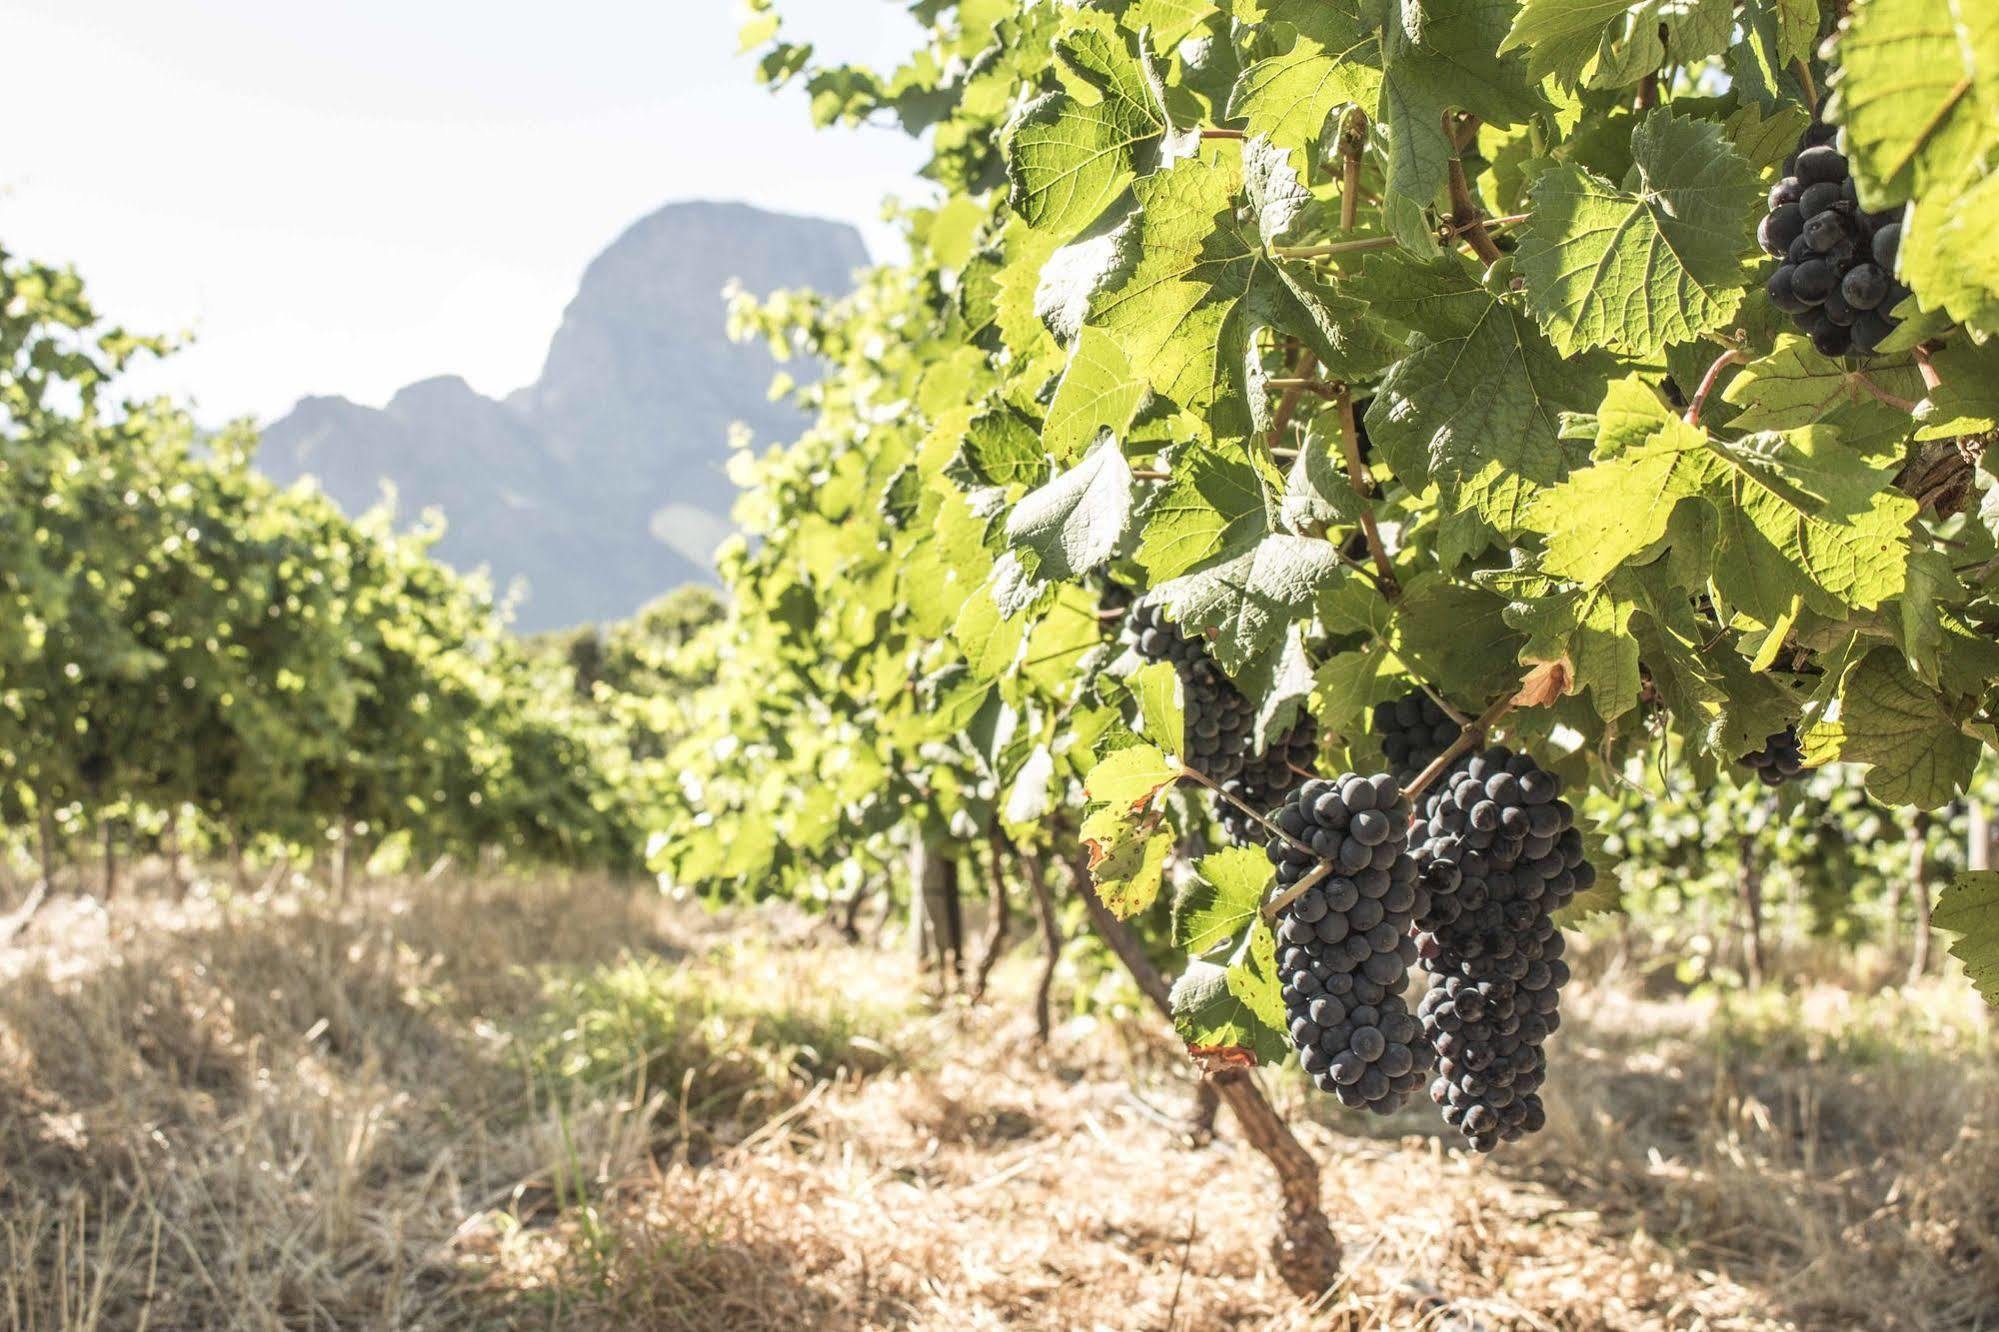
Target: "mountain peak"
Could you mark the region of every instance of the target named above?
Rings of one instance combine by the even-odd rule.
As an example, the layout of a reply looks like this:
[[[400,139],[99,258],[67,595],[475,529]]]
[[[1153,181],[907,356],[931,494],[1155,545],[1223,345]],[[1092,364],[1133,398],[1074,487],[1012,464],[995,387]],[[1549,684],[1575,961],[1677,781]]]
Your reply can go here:
[[[775,364],[763,347],[729,342],[723,292],[732,281],[759,295],[796,286],[843,294],[869,258],[854,227],[722,201],[670,202],[630,225],[587,266],[535,383],[495,401],[453,374],[414,381],[377,411],[337,397],[308,397],[267,430],[259,463],[282,482],[315,473],[330,496],[352,511],[374,502],[385,482],[394,483],[406,514],[439,507],[450,524],[438,554],[461,568],[488,566],[502,589],[519,579],[528,585],[518,624],[528,631],[625,616],[675,584],[714,577],[704,555],[725,530],[735,491],[724,475],[730,426],[740,420],[763,438],[784,438],[804,423],[794,408],[767,400]]]

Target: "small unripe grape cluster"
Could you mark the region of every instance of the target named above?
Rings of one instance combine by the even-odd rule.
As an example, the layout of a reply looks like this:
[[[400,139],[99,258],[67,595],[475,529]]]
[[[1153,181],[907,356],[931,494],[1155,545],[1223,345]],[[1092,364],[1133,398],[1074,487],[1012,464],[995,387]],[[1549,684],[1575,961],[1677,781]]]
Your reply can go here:
[[[1790,315],[1820,353],[1830,357],[1873,353],[1899,324],[1891,313],[1910,292],[1894,278],[1901,230],[1901,209],[1862,212],[1846,158],[1835,145],[1836,128],[1816,123],[1807,129],[1797,151],[1786,161],[1784,177],[1770,190],[1769,212],[1759,226],[1758,239],[1765,251],[1780,260],[1765,288],[1774,307]]]
[[[1767,737],[1763,748],[1742,757],[1737,761],[1755,771],[1760,781],[1767,786],[1778,787],[1788,781],[1800,779],[1806,772],[1801,740],[1794,726]]]
[[[1495,746],[1458,764],[1425,799],[1424,815],[1413,831],[1414,854],[1431,909],[1417,920],[1419,958],[1436,980],[1417,1010],[1440,1060],[1430,1093],[1446,1119],[1481,1152],[1540,1128],[1546,1117],[1538,1092],[1545,1078],[1544,1042],[1559,1027],[1558,997],[1570,975],[1553,915],[1595,880],[1571,806],[1560,798],[1560,782],[1528,756]]]
[[[1281,833],[1266,846],[1281,892],[1312,879],[1310,886],[1282,909],[1276,919],[1279,976],[1291,1039],[1308,1076],[1347,1106],[1384,1114],[1399,1108],[1435,1067],[1435,1054],[1404,997],[1417,953],[1410,926],[1431,907],[1406,846],[1410,806],[1387,774],[1364,777],[1349,773],[1335,780],[1307,781],[1272,815]]]

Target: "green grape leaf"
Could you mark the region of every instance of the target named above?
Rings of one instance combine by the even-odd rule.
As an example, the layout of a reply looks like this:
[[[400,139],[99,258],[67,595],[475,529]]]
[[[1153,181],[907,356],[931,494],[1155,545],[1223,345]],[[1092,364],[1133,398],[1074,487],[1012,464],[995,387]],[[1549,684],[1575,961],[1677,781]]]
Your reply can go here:
[[[1069,461],[1082,454],[1105,430],[1121,440],[1126,435],[1146,390],[1113,339],[1100,329],[1085,328],[1075,345],[1045,421],[1041,438],[1044,448],[1059,461]]]
[[[1180,779],[1181,768],[1155,745],[1141,744],[1118,749],[1102,759],[1093,767],[1085,781],[1085,791],[1091,800],[1105,803],[1118,810],[1129,810],[1150,802],[1157,793]]]
[[[1192,447],[1176,452],[1168,481],[1142,510],[1142,531],[1135,557],[1153,583],[1172,579],[1226,551],[1248,548],[1269,532],[1268,512],[1261,483],[1253,467],[1240,456],[1214,449]]]
[[[1089,851],[1089,870],[1099,899],[1117,918],[1128,918],[1149,908],[1156,900],[1163,882],[1165,863],[1174,839],[1169,834],[1156,831],[1156,819],[1134,822],[1123,809],[1111,805],[1086,817],[1081,836]]]
[[[1034,573],[1050,580],[1070,580],[1100,565],[1114,553],[1131,517],[1133,481],[1131,470],[1115,440],[1106,438],[1075,466],[1020,499],[1008,516],[1005,531],[1009,544],[1037,556]]]
[[[1203,857],[1196,863],[1196,877],[1184,887],[1174,905],[1173,940],[1191,957],[1199,956],[1238,936],[1259,918],[1261,905],[1275,872],[1263,851],[1233,846]]]
[[[1603,583],[1614,571],[1644,556],[1663,539],[1681,501],[1703,500],[1719,520],[1713,575],[1726,596],[1768,625],[1786,613],[1795,596],[1834,617],[1850,607],[1872,607],[1901,592],[1907,574],[1907,524],[1915,511],[1913,502],[1889,489],[1893,467],[1847,447],[1830,431],[1815,428],[1726,442],[1684,422],[1658,402],[1656,426],[1643,445],[1621,447],[1546,493],[1532,511],[1532,524],[1547,537],[1541,568],[1589,588]]]
[[[964,654],[968,665],[978,678],[988,682],[996,679],[1012,665],[1028,627],[1026,616],[1005,617],[990,595],[973,595],[966,598],[952,630],[952,637]]]
[[[1886,402],[1862,385],[1865,380],[1883,393],[1915,402],[1925,393],[1919,372],[1909,354],[1873,358],[1862,371],[1820,355],[1805,338],[1789,334],[1779,337],[1772,352],[1740,368],[1721,393],[1722,400],[1742,409],[1729,424],[1738,431],[1792,430],[1811,425],[1836,426],[1847,445],[1870,449],[1897,445],[1908,436],[1908,412]]]
[[[1177,670],[1168,662],[1154,662],[1139,668],[1127,681],[1128,688],[1138,702],[1144,733],[1168,754],[1179,758],[1184,743],[1185,719],[1182,684]]]
[[[1288,527],[1302,535],[1319,536],[1336,527],[1356,523],[1363,508],[1346,471],[1338,424],[1315,422],[1307,430],[1289,472],[1281,507],[1283,519]]]
[[[1245,437],[1267,420],[1269,408],[1257,340],[1265,332],[1298,337],[1332,374],[1368,372],[1384,362],[1391,350],[1365,328],[1364,307],[1323,288],[1307,265],[1272,258],[1264,246],[1283,233],[1306,197],[1279,152],[1253,140],[1240,152],[1219,149],[1143,178],[1134,186],[1140,209],[1127,237],[1109,253],[1137,260],[1102,277],[1090,301],[1088,325],[1108,331],[1151,389],[1205,420],[1217,439]]]
[[[1382,381],[1365,418],[1369,435],[1398,477],[1413,490],[1434,478],[1450,500],[1461,500],[1502,533],[1519,530],[1536,493],[1566,476],[1569,464],[1559,436],[1561,414],[1592,410],[1601,397],[1609,362],[1595,353],[1564,359],[1530,318],[1483,288],[1473,267],[1455,255],[1424,264],[1396,256],[1369,262],[1361,289],[1375,312],[1418,333],[1421,339]]]
[[[1053,787],[1054,755],[1046,744],[1034,747],[1015,775],[1008,789],[1001,816],[1010,826],[1021,827],[1036,825],[1054,810],[1055,796]]]
[[[1288,625],[1309,615],[1318,590],[1345,576],[1336,548],[1326,541],[1272,533],[1241,553],[1161,585],[1154,594],[1174,620],[1190,631],[1212,630],[1211,652],[1226,672],[1238,676],[1257,668],[1270,669],[1271,659],[1282,650]]]
[[[1056,50],[1067,88],[1026,102],[1006,129],[1005,140],[1011,207],[1032,227],[1067,239],[1095,221],[1129,186],[1138,173],[1151,168],[1168,127],[1147,86],[1139,61],[1109,24],[1080,27],[1057,43]]]
[[[1960,872],[1940,893],[1930,914],[1930,924],[1955,936],[1948,950],[1963,963],[1967,976],[1988,1004],[1999,1009],[1999,871],[1981,870]]]
[[[1195,959],[1175,982],[1170,995],[1176,1029],[1191,1049],[1203,1051],[1244,1051],[1261,1063],[1281,1064],[1291,1053],[1287,1035],[1272,1022],[1282,1022],[1283,1006],[1273,967],[1262,971],[1247,946],[1227,967]],[[1267,929],[1259,925],[1257,929],[1267,936]]]
[[[1358,0],[1273,0],[1258,17],[1262,25],[1288,24],[1297,35],[1289,50],[1257,60],[1242,71],[1230,98],[1229,115],[1245,121],[1249,130],[1293,154],[1301,174],[1332,110],[1351,103],[1374,115],[1381,85],[1381,41],[1378,25]]]
[[[1554,77],[1563,84],[1608,89],[1626,87],[1667,64],[1669,49],[1673,63],[1691,64],[1724,50],[1732,24],[1733,0],[1525,0],[1499,50],[1524,50],[1532,78]]]
[[[1522,231],[1517,260],[1533,308],[1558,350],[1567,355],[1598,345],[1636,356],[1655,356],[1667,346],[1724,326],[1742,300],[1741,255],[1747,244],[1760,190],[1757,176],[1713,123],[1674,116],[1662,107],[1646,114],[1632,134],[1633,166],[1618,185],[1571,164],[1557,165],[1538,177],[1532,187],[1532,218]]]
[[[1936,352],[1933,363],[1942,384],[1921,403],[1917,415],[1920,424],[1916,437],[1920,440],[1940,440],[1980,434],[1999,428],[1999,343],[1989,342],[1981,346],[1967,339],[1956,339]]]
[[[1036,424],[1014,407],[1000,403],[981,410],[970,422],[959,453],[946,473],[971,486],[1036,486],[1047,476],[1047,460]]]
[[[1839,68],[1830,85],[1836,94],[1831,116],[1845,127],[1847,152],[1864,205],[1871,208],[1959,186],[1967,165],[1988,159],[1999,144],[1999,8],[1973,0],[1871,0],[1858,6],[1839,44]]]
[[[1907,672],[1898,650],[1883,646],[1852,663],[1841,681],[1834,707],[1800,730],[1808,764],[1815,766],[1834,759],[1870,765],[1865,782],[1869,793],[1888,805],[1912,804],[1928,810],[1945,804],[1968,785],[1982,747],[1961,729],[1963,709]]]

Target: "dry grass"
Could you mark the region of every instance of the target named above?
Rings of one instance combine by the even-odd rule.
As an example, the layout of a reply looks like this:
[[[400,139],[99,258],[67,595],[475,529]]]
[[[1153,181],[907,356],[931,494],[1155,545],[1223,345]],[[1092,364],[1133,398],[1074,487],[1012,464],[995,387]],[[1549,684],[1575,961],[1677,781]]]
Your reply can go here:
[[[1447,1151],[1424,1113],[1360,1125],[1283,1075],[1267,1081],[1326,1168],[1325,1202],[1349,1253],[1347,1282],[1308,1305],[1286,1293],[1263,1256],[1275,1203],[1267,1168],[1228,1134],[1196,1148],[1180,1128],[1187,1074],[1150,1019],[1074,1019],[1040,1051],[1018,991],[1032,967],[1003,968],[996,1000],[977,1012],[924,1002],[900,957],[834,947],[783,916],[720,922],[596,883],[379,887],[343,915],[307,891],[250,903],[58,900],[0,960],[0,1329],[977,1328],[1999,1328],[1999,1067],[1986,1017],[1955,983],[1862,998],[1825,984],[1722,1001],[1678,995],[1586,950],[1556,1057],[1549,1131],[1486,1161]]]

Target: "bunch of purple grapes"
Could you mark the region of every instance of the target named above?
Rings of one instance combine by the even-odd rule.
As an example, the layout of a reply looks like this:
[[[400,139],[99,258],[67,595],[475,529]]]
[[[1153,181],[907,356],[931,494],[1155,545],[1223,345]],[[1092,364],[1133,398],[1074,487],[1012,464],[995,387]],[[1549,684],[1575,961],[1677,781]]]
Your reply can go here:
[[[1763,249],[1780,261],[1765,288],[1774,307],[1790,315],[1820,353],[1829,357],[1872,354],[1900,323],[1891,312],[1911,293],[1894,278],[1901,228],[1901,209],[1862,212],[1846,157],[1837,149],[1835,127],[1816,123],[1807,129],[1798,149],[1785,163],[1785,176],[1770,190],[1768,212],[1757,232]]]

